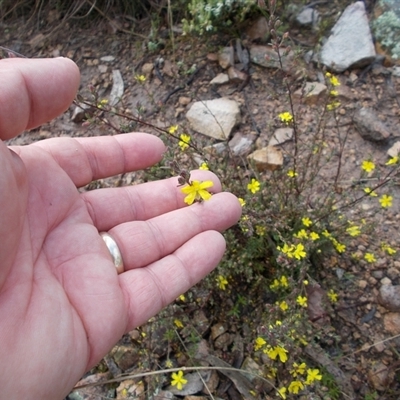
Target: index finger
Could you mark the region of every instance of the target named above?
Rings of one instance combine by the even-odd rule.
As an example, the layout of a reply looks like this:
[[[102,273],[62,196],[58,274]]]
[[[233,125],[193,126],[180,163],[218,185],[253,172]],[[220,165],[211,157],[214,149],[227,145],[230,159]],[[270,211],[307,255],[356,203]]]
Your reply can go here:
[[[75,96],[79,86],[80,76],[78,68],[74,62],[65,58],[43,59],[30,59],[12,58],[0,60],[0,139],[4,140],[12,138],[25,130],[34,128],[54,118],[63,112],[69,107]]]

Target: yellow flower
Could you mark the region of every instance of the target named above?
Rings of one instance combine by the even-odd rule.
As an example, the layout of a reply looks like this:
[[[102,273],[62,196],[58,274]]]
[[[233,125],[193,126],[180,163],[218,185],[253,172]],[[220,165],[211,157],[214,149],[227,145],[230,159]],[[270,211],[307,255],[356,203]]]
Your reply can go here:
[[[287,355],[288,351],[281,346],[276,346],[273,348],[264,350],[264,354],[265,353],[273,360],[275,360],[278,356],[282,363],[285,363],[287,361],[288,357]]]
[[[100,101],[97,106],[98,108],[102,108],[106,105],[108,104],[108,100],[107,99],[104,99],[100,100]]]
[[[282,311],[286,311],[289,307],[286,301],[282,301],[279,305],[279,307],[280,307]]]
[[[168,128],[168,133],[173,134],[178,130],[178,125],[174,125]]]
[[[292,178],[298,176],[298,173],[292,170],[289,170],[287,173],[288,176]]]
[[[257,225],[255,228],[257,235],[262,236],[264,236],[266,231],[266,227],[264,226]]]
[[[308,386],[309,385],[316,380],[320,380],[322,379],[322,375],[320,373],[318,369],[308,369],[307,372],[307,378],[305,382]]]
[[[303,296],[298,296],[296,300],[297,303],[302,307],[307,307],[307,297]]]
[[[303,390],[304,388],[304,386],[302,382],[297,380],[291,382],[288,388],[289,393],[298,394],[300,390]]]
[[[254,194],[260,190],[260,182],[253,178],[252,179],[250,183],[248,183],[247,188],[250,192]]]
[[[204,162],[200,165],[199,169],[202,170],[209,170],[208,164],[205,162]]]
[[[142,84],[146,81],[146,77],[143,75],[142,75],[136,74],[138,75],[134,75],[136,76],[134,77],[137,82]]]
[[[336,293],[331,289],[330,289],[327,294],[327,295],[332,303],[336,303],[338,300],[338,294]]]
[[[176,319],[174,320],[174,324],[175,324],[177,328],[182,328],[184,327],[183,324],[180,320]]]
[[[182,388],[187,382],[187,380],[183,378],[183,370],[182,372],[181,370],[176,373],[172,373],[172,377],[171,384],[172,386],[176,386],[178,390],[182,390]]]
[[[330,93],[331,96],[338,96],[338,91],[336,90],[331,90]]]
[[[281,122],[288,124],[293,121],[293,117],[291,113],[289,112],[285,112],[281,113],[277,116],[280,118]]]
[[[190,136],[185,134],[181,134],[180,137],[181,140],[178,143],[182,151],[189,147],[190,140],[191,140]]]
[[[332,238],[332,242],[335,248],[338,253],[342,253],[345,252],[346,248],[346,246],[345,245],[340,243],[335,239]]]
[[[328,230],[327,232],[326,228],[322,233],[322,235],[326,237],[327,238],[331,238],[332,236]]]
[[[350,236],[355,237],[359,235],[360,235],[361,232],[359,227],[355,225],[351,226],[346,229],[347,234],[348,232]]]
[[[300,364],[300,365],[295,362],[293,364],[293,368],[290,372],[291,375],[295,378],[299,375],[303,375],[307,366],[304,362]]]
[[[373,253],[366,253],[364,256],[364,258],[367,262],[372,263],[376,261],[376,259]]]
[[[285,394],[287,390],[286,387],[283,387],[277,390],[277,391],[280,397],[285,400],[286,398],[286,394]]]
[[[275,278],[273,282],[270,286],[271,289],[273,290],[279,288],[280,284],[280,282],[276,279]]]
[[[255,341],[254,350],[256,351],[262,348],[267,342],[261,337],[257,337],[257,339]]]
[[[310,235],[311,240],[314,241],[319,239],[320,238],[319,234],[315,232],[311,232]]]
[[[280,279],[280,283],[282,287],[288,287],[289,285],[288,286],[288,281],[286,277],[286,276],[283,275]]]
[[[225,290],[226,289],[226,285],[228,285],[228,281],[227,280],[224,276],[220,275],[219,275],[217,279],[218,285],[221,290]]]
[[[202,182],[194,180],[188,185],[180,189],[182,192],[187,195],[184,199],[184,202],[189,205],[190,205],[196,201],[206,200],[210,199],[212,195],[206,190],[214,185],[212,181],[206,181]]]
[[[327,104],[326,108],[327,108],[328,111],[331,111],[339,107],[342,104],[338,101],[334,101],[331,103]]]
[[[373,171],[375,169],[375,165],[372,161],[368,160],[364,160],[361,167],[364,171],[368,172],[368,173]]]
[[[380,203],[383,208],[391,207],[392,206],[392,202],[393,198],[392,196],[387,196],[389,195],[384,194],[379,200]]]
[[[307,217],[303,217],[302,220],[303,225],[307,227],[311,226],[312,224],[312,223],[311,219]]]
[[[308,235],[305,229],[302,229],[294,235],[296,238],[303,239],[301,238],[305,239],[309,236]]]
[[[399,161],[399,156],[395,156],[391,158],[384,164],[387,165],[394,165],[398,163]]]
[[[186,299],[184,294],[182,294],[178,297],[179,299],[179,300],[183,302],[183,301],[187,300]]]
[[[244,207],[246,204],[245,200],[242,198],[238,198],[238,200],[241,206]]]
[[[378,196],[376,192],[372,190],[368,187],[366,187],[365,189],[364,187],[364,192],[371,196],[371,197],[375,197]]]
[[[298,243],[294,251],[293,250],[293,255],[297,260],[301,260],[299,259],[306,257],[306,252],[304,250],[304,245],[300,243]]]
[[[171,360],[169,358],[167,361],[166,359],[165,366],[167,368],[172,368],[173,366],[173,364]]]
[[[281,326],[282,324],[283,323],[279,320],[278,319],[275,323],[276,326]]]
[[[308,285],[309,284],[308,280],[303,280],[303,284],[306,285]]]
[[[388,245],[386,244],[382,244],[381,246],[383,251],[386,251],[389,255],[393,255],[396,254],[396,250],[392,248]]]

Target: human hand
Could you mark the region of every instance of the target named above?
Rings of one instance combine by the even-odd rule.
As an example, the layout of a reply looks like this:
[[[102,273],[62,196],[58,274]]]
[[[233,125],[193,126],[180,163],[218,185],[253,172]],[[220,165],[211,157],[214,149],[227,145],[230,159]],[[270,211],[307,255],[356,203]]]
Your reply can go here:
[[[0,361],[0,376],[1,398],[60,399],[66,396],[83,374],[97,363],[125,333],[143,323],[212,270],[221,258],[225,248],[225,242],[220,232],[235,223],[241,214],[241,206],[231,193],[218,193],[206,202],[188,207],[183,203],[184,194],[177,188],[177,178],[122,188],[102,189],[81,193],[76,189],[94,180],[147,167],[159,161],[164,153],[164,144],[156,137],[141,132],[100,138],[57,138],[41,141],[28,146],[8,148],[0,141]],[[79,72],[75,64],[68,59],[32,60],[14,58],[0,61],[0,137],[3,141],[52,119],[69,107],[79,85]],[[100,231],[108,231],[115,239],[123,256],[125,272],[118,275],[107,248],[99,235]],[[222,191],[217,177],[208,171],[193,171],[192,179],[214,181],[214,193]]]

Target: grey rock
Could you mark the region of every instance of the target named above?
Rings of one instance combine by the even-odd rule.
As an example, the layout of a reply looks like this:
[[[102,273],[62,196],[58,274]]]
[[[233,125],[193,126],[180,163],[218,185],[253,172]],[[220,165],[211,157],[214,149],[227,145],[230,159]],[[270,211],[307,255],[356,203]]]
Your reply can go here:
[[[400,312],[400,285],[382,285],[380,288],[378,298],[379,303],[389,311]]]
[[[321,49],[320,58],[320,62],[335,72],[341,72],[351,67],[360,67],[368,65],[375,60],[376,54],[370,30],[367,16],[364,4],[361,0],[347,7],[333,28],[331,35]]]
[[[111,106],[115,106],[120,100],[124,92],[124,83],[122,77],[122,76],[119,70],[113,70],[112,72],[113,84],[110,95],[110,104]]]
[[[379,119],[373,109],[363,107],[355,112],[353,119],[356,128],[362,137],[367,140],[377,142],[383,141],[389,138],[390,133],[386,125],[381,121]]]
[[[305,104],[316,104],[320,101],[322,96],[326,93],[327,89],[326,85],[318,82],[306,82],[303,88],[299,89],[294,92],[294,99],[299,100],[303,100]]]
[[[281,68],[278,55],[276,51],[270,46],[255,45],[250,48],[250,60],[254,63],[263,67],[270,68]],[[292,62],[294,57],[294,52],[290,51],[286,54],[285,48],[281,48],[280,53],[282,64],[283,69],[285,72],[289,71]]]
[[[269,146],[273,146],[282,144],[292,139],[294,133],[293,128],[285,127],[287,128],[278,128],[274,133],[268,144]]]
[[[233,127],[240,122],[240,111],[238,103],[236,101],[225,98],[212,100],[195,102],[191,107],[187,113],[186,116],[192,128],[196,131],[210,137],[221,140],[225,140],[228,139]]]
[[[318,25],[319,19],[320,21],[320,16],[318,11],[310,7],[307,7],[302,9],[296,18],[296,22],[301,25],[306,25],[304,26],[310,25],[311,27],[315,29]]]
[[[234,135],[234,137],[229,142],[229,146],[234,156],[242,156],[249,152],[253,144],[253,139],[246,136],[244,136],[240,133],[239,132]]]
[[[221,68],[226,69],[234,65],[234,48],[231,46],[222,49],[218,55],[218,61]]]

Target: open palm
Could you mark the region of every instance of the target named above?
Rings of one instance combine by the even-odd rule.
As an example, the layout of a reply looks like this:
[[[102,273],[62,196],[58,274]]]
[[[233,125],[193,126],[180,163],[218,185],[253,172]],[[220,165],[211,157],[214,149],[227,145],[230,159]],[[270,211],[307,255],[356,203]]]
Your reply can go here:
[[[54,138],[23,147],[8,147],[0,141],[0,358],[3,362],[0,368],[1,398],[57,399],[65,396],[84,372],[96,364],[125,333],[144,322],[214,268],[223,254],[225,241],[219,232],[236,222],[240,215],[240,206],[236,198],[228,193],[219,193],[206,202],[185,207],[175,178],[123,188],[103,189],[82,193],[77,189],[93,180],[147,167],[159,161],[164,151],[164,146],[160,139],[142,132],[110,137],[92,138]],[[67,59],[39,60],[10,59],[0,61],[0,138],[7,139],[51,119],[67,108],[75,95],[79,82],[79,73],[75,65]],[[123,256],[126,271],[118,276],[106,246],[98,234],[107,230],[116,240]],[[213,179],[215,194],[221,190],[218,178],[206,171],[194,171],[193,179]]]

